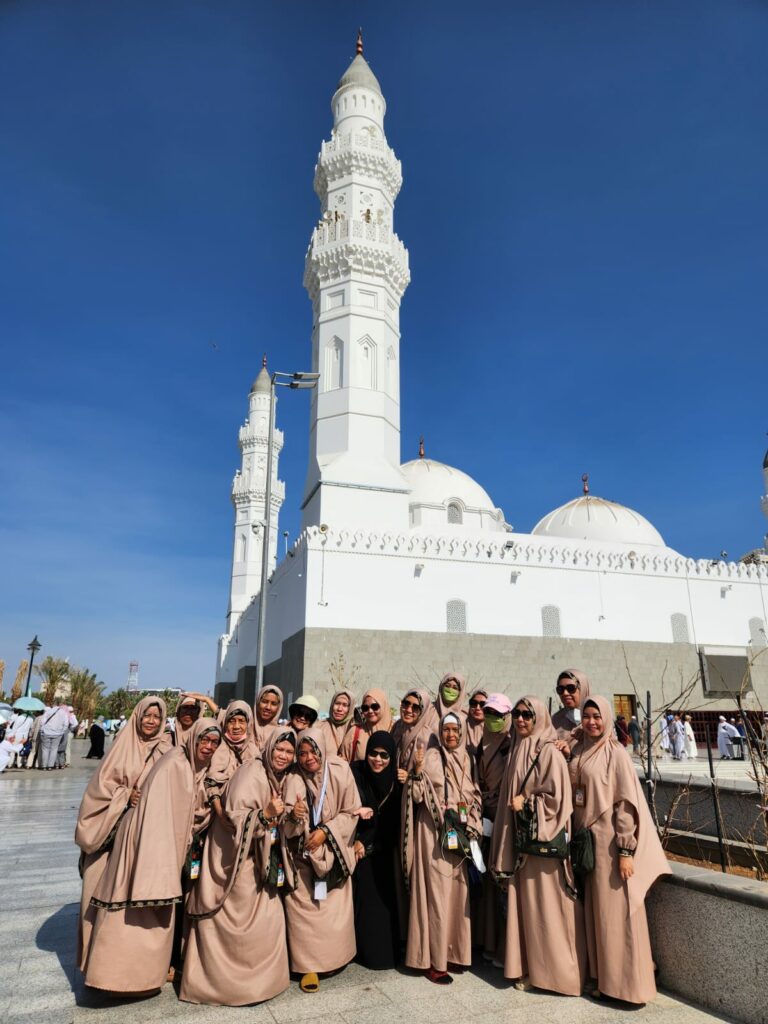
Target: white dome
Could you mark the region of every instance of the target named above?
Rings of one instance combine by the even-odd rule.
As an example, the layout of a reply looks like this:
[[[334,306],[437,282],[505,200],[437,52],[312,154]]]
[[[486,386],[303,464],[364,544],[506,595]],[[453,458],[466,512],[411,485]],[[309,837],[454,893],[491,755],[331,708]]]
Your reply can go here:
[[[432,459],[421,457],[402,465],[401,469],[411,490],[409,501],[413,522],[425,525],[436,522],[433,516],[413,516],[414,510],[439,510],[443,521],[455,525],[474,526],[486,529],[502,529],[504,525],[503,511],[496,508],[488,493],[474,480],[462,471]]]
[[[532,531],[532,535],[580,540],[589,540],[645,546],[665,547],[665,542],[653,525],[639,513],[620,504],[593,495],[585,495],[573,500],[551,512],[539,521]]]

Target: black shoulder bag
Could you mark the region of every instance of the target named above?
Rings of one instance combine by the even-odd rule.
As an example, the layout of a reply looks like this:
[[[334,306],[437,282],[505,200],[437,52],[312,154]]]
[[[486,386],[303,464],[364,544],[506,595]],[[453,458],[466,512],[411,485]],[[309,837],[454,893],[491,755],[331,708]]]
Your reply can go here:
[[[538,835],[538,822],[536,810],[524,805],[523,809],[515,813],[515,835],[516,851],[520,856],[529,855],[566,860],[569,855],[568,833],[565,828],[561,829],[555,837],[550,840],[539,840]],[[526,774],[520,787],[521,793],[539,760],[538,753]]]

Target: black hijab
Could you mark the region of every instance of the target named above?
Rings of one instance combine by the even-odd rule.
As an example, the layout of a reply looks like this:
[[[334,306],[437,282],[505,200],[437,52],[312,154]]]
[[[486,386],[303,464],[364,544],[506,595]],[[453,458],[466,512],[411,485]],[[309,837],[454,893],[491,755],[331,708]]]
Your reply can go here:
[[[372,733],[368,740],[366,757],[353,763],[351,767],[365,806],[372,806],[375,810],[391,791],[396,779],[396,746],[392,735],[386,731],[380,730]],[[379,773],[373,772],[368,761],[368,753],[378,749],[385,750],[390,754],[390,758],[383,770]]]

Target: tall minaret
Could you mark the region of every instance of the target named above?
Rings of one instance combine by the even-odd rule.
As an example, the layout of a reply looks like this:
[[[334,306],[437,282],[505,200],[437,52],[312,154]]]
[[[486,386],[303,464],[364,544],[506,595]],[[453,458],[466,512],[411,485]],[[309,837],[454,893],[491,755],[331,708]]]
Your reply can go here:
[[[763,462],[763,475],[765,492],[761,499],[761,507],[764,515],[768,520],[768,451],[766,451]],[[764,545],[767,554],[768,552],[768,531],[764,538]]]
[[[311,406],[309,464],[303,506],[304,526],[325,523],[334,527],[407,529],[408,523],[408,487],[400,468],[400,349],[399,304],[410,279],[407,252],[393,230],[394,203],[402,182],[400,163],[387,143],[383,126],[386,104],[377,80],[363,56],[362,34],[358,35],[356,56],[341,79],[331,101],[334,123],[331,140],[322,143],[315,171],[314,188],[320,200],[322,216],[311,237],[305,265],[304,283],[313,304],[313,370],[322,375]]]
[[[235,510],[234,540],[230,600],[227,621],[227,634],[231,634],[239,617],[260,589],[262,554],[263,548],[267,451],[270,403],[270,379],[265,355],[262,368],[250,389],[248,418],[239,431],[239,445],[242,457],[241,467],[235,474],[232,489],[232,500]],[[269,548],[271,570],[276,565],[279,511],[284,501],[285,484],[277,478],[278,459],[283,446],[283,433],[276,428],[274,434],[273,467]]]

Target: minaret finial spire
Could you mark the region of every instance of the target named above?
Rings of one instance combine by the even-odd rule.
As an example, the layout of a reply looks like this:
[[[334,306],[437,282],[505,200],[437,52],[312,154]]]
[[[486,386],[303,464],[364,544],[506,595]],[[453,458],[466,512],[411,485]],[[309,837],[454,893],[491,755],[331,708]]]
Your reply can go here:
[[[582,475],[583,492],[584,496],[589,494],[589,474],[586,473]]]
[[[358,30],[356,45],[356,55],[363,55],[363,38],[362,29],[361,26]]]
[[[425,455],[424,438],[425,437],[421,436],[419,442],[419,458],[422,459],[426,456]]]
[[[263,353],[262,363],[262,367],[266,369],[267,367],[267,357],[266,353]]]

